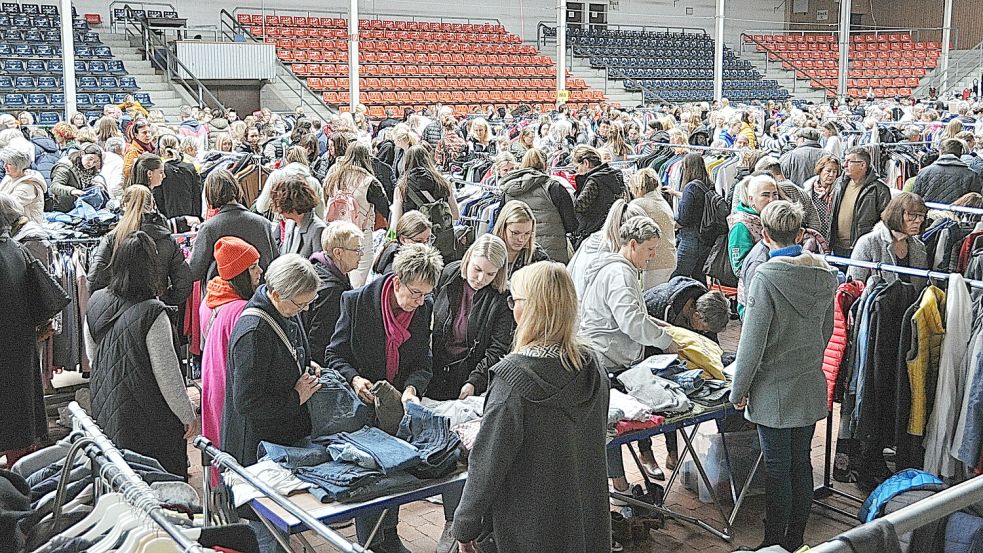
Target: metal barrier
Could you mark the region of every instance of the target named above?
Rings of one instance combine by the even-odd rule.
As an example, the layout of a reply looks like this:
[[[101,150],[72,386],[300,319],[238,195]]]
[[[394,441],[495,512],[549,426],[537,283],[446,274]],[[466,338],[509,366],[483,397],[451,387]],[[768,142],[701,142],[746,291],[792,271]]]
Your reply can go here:
[[[117,20],[115,16],[116,10],[129,8],[132,12],[135,9],[145,10],[145,6],[155,6],[169,8],[169,11],[177,12],[177,8],[172,4],[164,2],[145,2],[139,1],[135,2],[131,2],[127,0],[118,0],[110,3],[109,8],[109,19],[110,29],[115,33],[117,24],[124,22],[131,17],[129,13],[125,20]]]

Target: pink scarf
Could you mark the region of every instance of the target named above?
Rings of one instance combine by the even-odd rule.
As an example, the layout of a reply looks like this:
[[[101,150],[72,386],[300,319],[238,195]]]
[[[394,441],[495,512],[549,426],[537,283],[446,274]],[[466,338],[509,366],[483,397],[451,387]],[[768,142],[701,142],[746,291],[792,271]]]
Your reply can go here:
[[[399,349],[410,337],[409,326],[413,317],[414,312],[408,312],[398,309],[398,313],[394,313],[391,305],[394,286],[392,277],[389,277],[383,285],[381,302],[383,323],[386,336],[386,378],[390,383],[394,383],[399,369]]]

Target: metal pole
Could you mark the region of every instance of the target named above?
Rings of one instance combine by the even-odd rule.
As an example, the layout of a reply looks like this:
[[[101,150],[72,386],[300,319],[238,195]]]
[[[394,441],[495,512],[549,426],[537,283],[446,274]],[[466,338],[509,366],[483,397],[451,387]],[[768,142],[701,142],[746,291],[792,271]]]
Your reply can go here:
[[[714,86],[714,100],[719,101],[723,98],[723,72],[724,50],[724,28],[725,0],[716,0],[715,30],[713,86]]]
[[[351,0],[349,14],[349,78],[350,100],[350,110],[353,115],[359,102],[359,64],[358,60],[359,54],[359,29],[358,0]]]
[[[942,36],[941,67],[942,79],[941,81],[940,96],[948,92],[951,31],[951,25],[953,6],[953,0],[945,0],[944,5],[944,14]]]
[[[839,55],[838,96],[840,103],[844,102],[847,96],[847,83],[849,72],[850,23],[852,7],[852,0],[841,0],[841,7],[839,17]]]
[[[77,111],[76,84],[74,40],[74,32],[71,0],[61,0],[60,4],[61,24],[61,36],[63,63],[64,97],[65,101],[65,122]]]
[[[559,104],[560,93],[566,89],[565,81],[566,59],[567,11],[566,0],[558,0],[557,7],[557,74],[556,79],[557,103]]]

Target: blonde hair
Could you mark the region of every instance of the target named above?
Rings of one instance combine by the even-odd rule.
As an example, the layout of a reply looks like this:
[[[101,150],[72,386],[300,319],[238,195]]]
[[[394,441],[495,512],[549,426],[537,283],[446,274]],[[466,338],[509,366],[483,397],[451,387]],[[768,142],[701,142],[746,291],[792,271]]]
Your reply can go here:
[[[615,201],[610,210],[602,228],[604,244],[609,252],[617,252],[621,246],[621,227],[630,219],[634,217],[641,216],[647,217],[647,214],[642,207],[628,202],[624,199],[620,198]]]
[[[419,140],[417,136],[406,123],[399,123],[392,128],[391,135],[394,143],[403,140],[407,140],[410,146],[414,146],[418,144]]]
[[[364,233],[355,225],[349,221],[338,220],[328,224],[324,230],[321,237],[321,245],[323,250],[326,255],[330,256],[334,248],[343,248],[357,240],[361,242]]]
[[[222,151],[227,151],[223,150],[223,146],[228,146],[228,151],[232,151],[233,147],[233,142],[231,134],[227,132],[223,132],[216,135],[215,142],[214,146],[215,150]]]
[[[514,166],[517,162],[516,158],[511,152],[503,151],[496,156],[493,165],[493,172],[497,177],[502,176],[504,167],[510,164]]]
[[[180,149],[180,145],[178,137],[172,134],[167,134],[160,137],[158,143],[159,156],[165,161],[179,160],[179,161],[183,159]]]
[[[761,211],[760,218],[764,229],[768,231],[769,237],[776,242],[775,246],[786,246],[793,245],[798,234],[802,227],[804,216],[804,209],[797,204],[784,200],[778,200],[770,203]]]
[[[649,193],[659,189],[661,184],[658,174],[652,168],[643,168],[636,172],[631,178],[629,182],[629,188],[632,194],[636,199],[644,196]]]
[[[540,150],[535,148],[531,148],[526,151],[523,157],[521,165],[521,169],[532,168],[544,173],[547,173],[547,162],[545,154]]]
[[[144,185],[134,184],[124,190],[121,201],[123,215],[119,223],[110,233],[114,240],[113,250],[114,254],[128,235],[141,229],[143,213],[155,211],[156,207],[151,190]]]
[[[624,157],[633,154],[631,147],[625,142],[625,132],[624,127],[621,122],[616,122],[611,125],[606,146],[610,151],[613,156]]]
[[[493,138],[491,135],[491,129],[489,123],[483,118],[480,117],[473,119],[469,127],[470,134],[480,141],[488,140],[489,141]],[[479,127],[485,129],[479,138],[477,130],[475,130]]]
[[[513,224],[519,224],[529,222],[533,224],[532,234],[528,243],[520,254],[524,259],[526,264],[530,263],[535,248],[536,226],[536,221],[533,213],[531,209],[525,202],[518,200],[510,200],[503,206],[497,219],[492,233],[504,241],[506,240],[506,234],[508,225]],[[508,270],[511,271],[511,265]]]
[[[529,346],[560,346],[562,364],[568,371],[579,371],[584,365],[583,355],[585,348],[577,334],[578,324],[578,307],[576,291],[569,273],[564,265],[556,262],[543,261],[522,268],[513,275],[510,288],[515,299],[524,301],[522,315],[517,322],[513,348],[513,353]]]
[[[476,239],[463,256],[460,267],[461,278],[467,279],[467,269],[472,258],[479,257],[487,260],[499,269],[490,285],[499,292],[505,292],[507,285],[507,268],[508,256],[506,244],[502,239],[495,235],[486,233]]]

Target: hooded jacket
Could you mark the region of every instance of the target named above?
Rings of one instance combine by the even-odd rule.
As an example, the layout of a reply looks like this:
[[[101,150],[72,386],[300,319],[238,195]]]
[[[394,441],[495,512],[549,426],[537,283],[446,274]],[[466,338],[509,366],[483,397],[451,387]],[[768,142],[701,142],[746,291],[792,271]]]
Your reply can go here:
[[[824,151],[819,143],[815,141],[807,141],[783,155],[780,159],[780,163],[782,172],[786,177],[797,185],[801,186],[810,178],[816,174],[815,167],[819,159],[824,155]]]
[[[836,272],[820,258],[807,252],[795,257],[776,257],[760,265],[750,285],[741,338],[738,348],[734,380],[729,400],[736,404],[747,397],[746,420],[772,428],[793,428],[809,426],[827,415],[827,384],[822,370],[823,354],[832,334],[834,317],[833,300],[837,283]]]
[[[40,173],[47,184],[51,185],[51,173],[53,168],[63,156],[57,144],[53,139],[46,137],[35,137],[30,140],[34,144],[35,150],[35,156],[32,168]]]
[[[881,214],[891,200],[891,194],[888,188],[878,177],[875,171],[869,171],[855,201],[850,234],[850,250],[852,250],[858,239],[871,231],[880,220]],[[832,207],[830,218],[830,245],[835,248],[839,231],[838,226],[839,213],[844,191],[849,184],[849,177],[843,175],[838,180],[833,190]]]
[[[691,299],[696,299],[708,292],[706,285],[692,278],[684,276],[676,276],[669,281],[644,292],[644,299],[647,311],[651,316],[676,326],[687,328],[689,326],[681,323],[680,317],[687,302]]]
[[[543,247],[550,259],[566,264],[570,258],[566,234],[577,230],[577,219],[573,209],[573,203],[569,194],[559,182],[548,175],[532,168],[527,168],[515,171],[505,176],[499,184],[503,191],[503,204],[511,200],[524,201],[532,210],[536,224],[536,243]]]
[[[584,240],[576,250],[567,266],[574,284],[578,299],[582,304],[586,288],[586,277],[588,269],[595,259],[605,253],[611,253],[601,231],[592,234]]]
[[[10,194],[16,198],[24,211],[24,215],[31,221],[40,224],[44,221],[43,217],[46,186],[44,179],[38,171],[27,169],[24,175],[16,179],[7,174],[0,182],[0,192]]]
[[[934,163],[923,169],[917,175],[913,191],[924,199],[924,201],[951,204],[965,194],[971,192],[980,193],[983,188],[983,178],[969,167],[963,160],[952,154],[943,154]]]
[[[646,346],[664,349],[670,345],[672,340],[648,313],[639,282],[639,271],[620,253],[607,253],[600,256],[589,265],[585,277],[585,289],[581,304],[581,332],[591,343],[605,369],[626,368],[642,360]]]
[[[452,535],[463,543],[478,538],[483,529],[483,520],[491,520],[498,552],[551,551],[570,553],[595,553],[611,549],[610,518],[605,478],[605,434],[609,389],[608,379],[590,353],[579,371],[566,370],[558,358],[532,357],[514,352],[490,369],[494,376],[488,392],[481,426],[470,457],[468,478],[453,522]]]
[[[221,117],[211,119],[208,125],[208,139],[210,146],[215,144],[216,139],[220,133],[229,132],[230,124],[226,118]]]
[[[577,237],[584,238],[601,229],[606,218],[615,200],[625,197],[626,191],[622,172],[609,166],[606,162],[585,174],[576,176],[577,186],[575,205],[575,209],[578,221]]]

